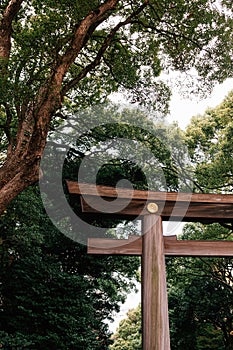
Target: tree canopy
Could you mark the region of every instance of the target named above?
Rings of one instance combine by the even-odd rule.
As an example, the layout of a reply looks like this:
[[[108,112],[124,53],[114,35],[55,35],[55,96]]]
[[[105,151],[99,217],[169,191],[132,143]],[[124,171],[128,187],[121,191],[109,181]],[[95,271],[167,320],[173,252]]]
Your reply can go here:
[[[216,108],[209,109],[202,115],[197,116],[192,119],[186,131],[186,142],[189,148],[190,155],[195,163],[196,180],[199,185],[199,189],[206,192],[222,191],[231,193],[233,189],[233,175],[232,171],[233,167],[233,148],[232,144],[233,130],[233,91],[227,95],[223,102],[219,104]]]
[[[0,114],[1,142],[5,149],[1,150],[0,189],[0,212],[2,213],[14,197],[24,189],[38,180],[39,174],[39,165],[53,118],[62,116],[61,111],[70,100],[81,107],[103,101],[110,92],[120,89],[127,91],[130,100],[167,109],[167,101],[170,95],[168,87],[157,79],[161,72],[173,69],[185,71],[195,68],[201,78],[206,82],[222,81],[232,74],[231,48],[232,40],[232,7],[228,1],[222,1],[221,6],[210,0],[183,1],[179,0],[172,2],[165,0],[159,2],[151,0],[139,1],[124,0],[88,1],[58,1],[48,0],[44,1],[3,0],[1,6],[0,42],[1,86],[0,99],[1,107]]]
[[[43,207],[37,183],[22,192],[9,206],[0,221],[1,235],[1,290],[1,309],[0,313],[1,331],[1,344],[3,348],[48,349],[106,349],[111,341],[107,325],[103,321],[111,318],[111,312],[119,310],[119,303],[124,301],[126,293],[133,285],[133,277],[137,276],[139,260],[131,257],[93,257],[86,255],[86,247],[68,238],[53,226]],[[175,171],[175,160],[172,156],[168,140],[179,145],[179,129],[161,124],[157,130],[152,123],[147,121],[143,113],[125,110],[120,113],[113,107],[108,106],[106,114],[114,115],[113,122],[103,127],[97,126],[76,140],[67,155],[64,165],[64,177],[76,180],[80,164],[85,154],[95,155],[102,151],[102,156],[106,153],[114,139],[123,137],[146,142],[152,159],[158,159],[166,174],[168,188],[178,188],[177,175]],[[147,185],[139,167],[129,160],[125,161],[126,153],[124,155],[108,163],[100,170],[97,181],[101,183],[112,185],[118,180],[126,177],[138,188]],[[60,134],[60,145],[51,142],[52,152],[55,157],[52,162],[48,159],[53,172],[45,175],[46,180],[51,175],[52,185],[57,192],[56,179],[60,153],[55,151],[65,144],[67,134],[64,132]],[[85,244],[90,232],[86,232],[81,226],[71,222],[77,235],[84,237]],[[117,123],[127,113],[127,120],[134,118],[141,127],[133,128],[131,124]],[[84,179],[92,182],[93,170],[90,166]],[[70,204],[76,213],[80,214],[77,202],[71,200]],[[61,208],[59,198],[55,203],[56,214]],[[88,219],[99,225],[106,220]],[[120,227],[118,234],[123,235],[130,234]],[[77,130],[83,118],[75,120]],[[106,225],[117,225],[110,219]],[[146,126],[151,131],[146,134]],[[106,119],[103,113],[100,118]],[[114,235],[112,230],[107,234]],[[63,130],[63,125],[59,130]]]
[[[142,348],[141,336],[142,332],[141,327],[141,305],[140,305],[136,308],[128,311],[127,314],[127,318],[126,318],[121,321],[117,330],[113,337],[114,343],[110,347],[111,350],[141,350]]]
[[[232,329],[233,325],[232,312],[232,258],[174,258],[167,261],[168,284],[169,294],[169,311],[172,349],[179,350],[187,347],[194,350],[215,349],[231,349],[233,344]],[[207,225],[197,224],[188,224],[185,228],[183,234],[182,239],[199,239],[206,240],[232,239],[232,230],[229,228],[225,228],[218,224]]]
[[[124,302],[126,295],[133,287],[139,265],[139,260],[132,257],[93,257],[86,254],[86,247],[68,238],[57,230],[52,224],[44,210],[39,191],[37,186],[31,186],[17,197],[8,208],[7,214],[3,215],[0,222],[1,239],[0,244],[0,305],[0,347],[4,349],[63,349],[104,350],[111,343],[110,334],[106,320],[111,320],[112,311],[119,311],[119,303]]]
[[[132,279],[139,263],[134,259],[103,257],[97,260],[86,256],[81,245],[62,235],[51,224],[42,206],[36,183],[39,178],[39,167],[49,134],[75,110],[105,102],[110,92],[119,91],[125,93],[131,102],[150,106],[167,113],[170,88],[159,79],[161,73],[173,70],[188,72],[193,69],[197,72],[205,87],[232,75],[232,3],[227,0],[220,2],[208,0],[180,0],[172,1],[137,0],[57,1],[51,0],[2,0],[0,7],[0,139],[0,170],[1,258],[1,345],[10,348],[56,348],[105,349],[109,343],[109,333],[103,321],[112,310],[116,310],[130,284],[126,281],[123,274]],[[187,143],[193,154],[193,160],[200,163],[195,179],[197,190],[232,190],[231,177],[232,161],[227,152],[231,150],[231,115],[217,121],[212,110],[206,124],[198,123],[186,133]],[[211,280],[202,284],[208,287],[209,295],[213,293],[217,301],[223,296],[227,302],[220,310],[217,302],[213,303],[216,311],[221,312],[215,317],[209,303],[207,308],[209,315],[193,308],[193,299],[203,297],[200,290],[196,295],[198,282],[192,278],[185,292],[190,292],[181,307],[188,331],[195,325],[195,343],[200,334],[199,324],[204,323],[208,332],[219,336],[219,329],[226,333],[218,342],[232,345],[230,335],[232,316],[231,300],[232,292],[227,284],[229,277],[225,274],[231,262],[227,261],[222,269],[220,264],[212,271]],[[179,187],[179,176],[169,150],[160,144],[154,135],[146,135],[142,129],[126,127],[118,130],[114,123],[101,129],[97,127],[81,136],[66,158],[65,169],[72,177],[79,165],[83,148],[87,150],[92,139],[94,145],[110,135],[112,140],[126,133],[147,143],[162,165],[169,189],[176,191]],[[117,159],[99,172],[99,181],[105,182],[130,174],[140,188],[145,183],[140,171],[131,163]],[[173,295],[175,315],[178,297],[184,294],[179,284]],[[219,165],[226,176],[221,180],[213,177],[220,174]],[[175,340],[178,335],[176,326],[177,318],[172,329]],[[172,145],[176,145],[177,140],[171,132]],[[230,99],[224,108],[230,113]],[[97,113],[93,113],[94,121],[100,117]],[[85,113],[79,122],[85,124]],[[202,158],[198,160],[198,153],[201,148]],[[213,152],[209,157],[206,146]],[[186,276],[182,275],[183,281],[187,283]],[[161,127],[161,135],[167,135]],[[157,149],[150,147],[155,142]],[[193,231],[198,231],[198,226],[194,226]],[[223,228],[229,232],[232,227]],[[216,141],[220,140],[221,149]]]

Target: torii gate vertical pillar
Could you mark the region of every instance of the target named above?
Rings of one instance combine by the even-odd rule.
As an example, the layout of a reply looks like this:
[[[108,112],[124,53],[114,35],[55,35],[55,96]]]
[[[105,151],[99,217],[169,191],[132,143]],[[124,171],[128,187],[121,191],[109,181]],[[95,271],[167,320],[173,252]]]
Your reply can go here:
[[[165,261],[163,237],[162,226],[162,221],[161,217],[155,214],[144,215],[143,222],[143,231],[142,264],[142,303],[143,323],[142,328],[143,338],[143,350],[170,350],[169,322],[168,315],[167,289],[166,282],[166,276]]]

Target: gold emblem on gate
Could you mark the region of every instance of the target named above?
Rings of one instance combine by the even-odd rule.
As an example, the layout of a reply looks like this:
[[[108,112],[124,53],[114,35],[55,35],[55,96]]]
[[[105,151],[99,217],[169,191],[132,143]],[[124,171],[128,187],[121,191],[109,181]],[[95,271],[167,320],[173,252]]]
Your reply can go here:
[[[147,209],[149,213],[154,214],[158,212],[159,208],[157,204],[155,203],[150,203],[147,205]]]

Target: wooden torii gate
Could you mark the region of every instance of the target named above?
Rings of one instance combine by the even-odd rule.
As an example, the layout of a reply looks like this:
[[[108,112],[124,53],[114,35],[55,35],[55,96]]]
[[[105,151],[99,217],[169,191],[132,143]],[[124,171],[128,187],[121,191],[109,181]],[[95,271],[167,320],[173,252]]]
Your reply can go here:
[[[109,202],[117,198],[114,214],[123,218],[134,218],[140,216],[143,222],[142,236],[132,236],[127,240],[118,239],[88,238],[88,254],[142,255],[142,308],[143,350],[170,350],[170,344],[168,310],[165,262],[165,256],[195,256],[218,257],[228,257],[233,256],[233,241],[203,241],[177,240],[175,236],[167,237],[163,236],[162,225],[162,220],[179,220],[197,222],[233,222],[233,195],[176,193],[143,191],[114,188],[103,186],[97,186],[89,184],[81,184],[67,180],[68,189],[70,194],[80,196],[82,211],[86,213],[93,213],[105,215],[109,215]]]

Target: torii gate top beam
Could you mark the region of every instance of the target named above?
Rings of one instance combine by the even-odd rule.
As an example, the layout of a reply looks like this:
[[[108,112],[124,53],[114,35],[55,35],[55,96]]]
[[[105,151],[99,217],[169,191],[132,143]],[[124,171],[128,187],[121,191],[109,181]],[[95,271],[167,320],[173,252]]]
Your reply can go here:
[[[67,181],[68,190],[71,195],[81,195],[82,212],[99,213],[109,213],[109,205],[108,201],[118,199],[114,204],[114,212],[117,216],[128,217],[135,217],[148,214],[145,203],[155,202],[158,206],[157,215],[161,216],[163,220],[169,220],[167,219],[197,222],[233,222],[233,195],[227,194],[205,194],[173,192],[160,192],[133,190],[122,188],[116,188],[104,186],[98,186],[87,183],[85,184],[72,181]],[[119,210],[116,208],[119,204]],[[102,197],[105,201],[100,200]],[[128,202],[130,198],[130,204]]]

